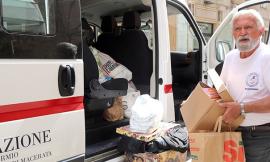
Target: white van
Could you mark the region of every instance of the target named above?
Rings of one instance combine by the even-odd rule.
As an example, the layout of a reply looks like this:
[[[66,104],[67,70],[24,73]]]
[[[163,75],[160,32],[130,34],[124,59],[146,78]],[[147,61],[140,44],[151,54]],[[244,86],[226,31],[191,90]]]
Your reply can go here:
[[[214,68],[223,61],[225,53],[235,46],[231,35],[230,23],[233,13],[248,7],[254,8],[269,5],[270,0],[261,0],[249,1],[235,8],[227,17],[207,44],[196,23],[185,1],[181,0],[52,0],[1,0],[0,53],[0,162],[63,161],[106,161],[122,154],[116,150],[120,137],[115,132],[116,127],[128,124],[129,118],[112,122],[105,121],[102,116],[104,110],[111,106],[117,96],[127,95],[127,79],[116,79],[102,84],[97,81],[98,69],[91,53],[87,40],[82,34],[82,18],[88,22],[94,31],[95,40],[89,45],[109,55],[118,62],[130,69],[132,73],[132,81],[141,94],[147,94],[161,101],[164,107],[163,121],[176,121],[181,120],[179,108],[182,101],[186,99],[198,81],[208,82],[207,69]],[[264,36],[267,43],[269,38],[269,31]],[[108,23],[103,24],[106,18]]]

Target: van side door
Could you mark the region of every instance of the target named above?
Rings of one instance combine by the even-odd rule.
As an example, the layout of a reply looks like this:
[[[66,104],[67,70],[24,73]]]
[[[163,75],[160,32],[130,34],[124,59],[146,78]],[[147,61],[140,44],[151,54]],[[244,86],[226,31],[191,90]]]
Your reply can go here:
[[[165,121],[179,120],[179,108],[182,101],[186,99],[198,81],[202,80],[202,63],[203,65],[202,50],[204,49],[205,41],[200,31],[187,6],[183,1],[177,0],[168,0],[165,2],[156,1],[157,7],[156,17],[157,19],[154,24],[155,28],[158,32],[155,32],[155,47],[157,55],[156,61],[158,61],[157,67],[159,76],[157,75],[159,98],[165,105],[164,118]],[[167,15],[164,14],[165,11]]]
[[[70,161],[76,159],[83,162],[85,149],[84,131],[83,89],[83,67],[82,56],[76,52],[80,46],[81,40],[80,5],[78,0],[67,0],[63,1],[51,0],[0,0],[1,8],[0,47],[0,138],[0,152],[6,160],[4,161],[59,161],[63,160]]]

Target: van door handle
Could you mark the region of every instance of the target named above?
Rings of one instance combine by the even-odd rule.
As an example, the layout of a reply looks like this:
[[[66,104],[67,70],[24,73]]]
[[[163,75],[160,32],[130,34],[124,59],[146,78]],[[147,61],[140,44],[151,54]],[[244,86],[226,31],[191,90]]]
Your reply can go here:
[[[60,65],[59,69],[58,78],[58,84],[59,92],[61,96],[70,96],[74,94],[75,86],[75,73],[74,68],[70,65]]]

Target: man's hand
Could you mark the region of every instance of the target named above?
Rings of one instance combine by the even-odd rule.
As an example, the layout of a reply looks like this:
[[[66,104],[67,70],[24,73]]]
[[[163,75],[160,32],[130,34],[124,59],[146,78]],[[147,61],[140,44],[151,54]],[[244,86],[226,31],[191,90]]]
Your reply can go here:
[[[223,115],[223,121],[228,124],[232,124],[241,113],[240,104],[236,102],[222,102],[224,103],[219,103],[220,106],[225,109],[225,111]]]

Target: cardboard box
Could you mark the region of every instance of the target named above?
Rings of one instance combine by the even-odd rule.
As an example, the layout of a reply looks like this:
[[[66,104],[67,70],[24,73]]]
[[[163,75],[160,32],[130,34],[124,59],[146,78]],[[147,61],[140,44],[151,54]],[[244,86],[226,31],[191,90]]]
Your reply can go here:
[[[186,160],[186,153],[183,153],[175,151],[169,150],[170,151],[165,151],[157,154],[151,153],[141,153],[137,154],[127,155],[125,161],[132,162],[185,162]]]
[[[219,95],[222,99],[224,102],[228,102],[233,101],[233,99],[230,95],[224,83],[217,73],[214,69],[212,69],[208,70],[208,72],[209,76],[213,83]]]
[[[134,138],[138,140],[146,142],[150,142],[151,141],[157,137],[161,136],[165,134],[165,132],[174,127],[178,125],[180,125],[175,123],[161,122],[157,130],[151,133],[142,133],[132,132],[132,131],[129,126],[130,125],[123,126],[116,129],[116,133],[130,137]]]
[[[204,88],[211,88],[205,84],[201,82],[199,82],[188,98],[183,104],[180,110],[182,114],[185,123],[189,132],[195,132],[201,130],[213,130],[215,122],[219,116],[223,115],[224,111],[218,104],[218,101],[214,99],[211,99],[207,93],[205,93]],[[209,70],[208,73],[218,93],[222,100],[226,102],[231,101],[233,101],[232,97],[231,97],[226,88],[223,82],[216,72],[214,71],[216,70]],[[233,130],[238,127],[245,117],[241,116],[231,125],[230,126],[231,130]]]

